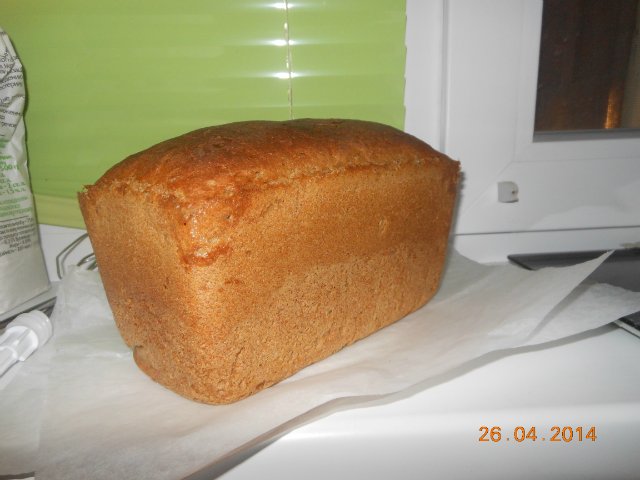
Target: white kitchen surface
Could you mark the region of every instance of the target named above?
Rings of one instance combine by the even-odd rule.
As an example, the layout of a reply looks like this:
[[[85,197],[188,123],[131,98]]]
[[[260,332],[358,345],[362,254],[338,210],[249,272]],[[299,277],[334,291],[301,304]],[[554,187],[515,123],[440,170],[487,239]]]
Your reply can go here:
[[[611,326],[545,347],[530,348],[502,357],[496,356],[475,362],[441,379],[441,383],[423,386],[417,391],[374,406],[338,412],[294,430],[230,470],[222,478],[229,479],[278,478],[427,479],[561,478],[566,479],[640,479],[640,456],[636,453],[640,440],[640,339],[619,328]],[[501,427],[502,439],[498,442],[479,442],[482,426]],[[513,431],[517,426],[536,427],[537,440],[515,441]],[[551,441],[553,426],[572,427],[574,433],[572,441]],[[596,440],[577,440],[577,427],[583,427],[583,438],[591,427],[595,427]],[[217,468],[193,477],[207,479]]]
[[[396,397],[345,410],[338,406],[335,412],[296,429],[276,440],[253,450],[251,455],[241,452],[226,463],[194,474],[193,479],[212,478],[220,473],[224,479],[252,479],[257,478],[306,479],[347,478],[353,479],[498,478],[562,478],[627,479],[640,478],[640,457],[636,454],[640,439],[640,338],[614,326],[607,327],[550,345],[528,348],[477,360],[433,382]],[[82,231],[46,226],[42,228],[44,248],[49,266],[53,265],[50,257],[75,238]],[[483,427],[501,427],[500,441],[480,441]],[[516,441],[513,430],[523,426],[526,432],[535,427],[537,440]],[[570,428],[574,436],[569,440],[569,430],[552,442],[553,426]],[[584,437],[595,426],[596,441]],[[582,440],[578,439],[579,426],[582,430]]]

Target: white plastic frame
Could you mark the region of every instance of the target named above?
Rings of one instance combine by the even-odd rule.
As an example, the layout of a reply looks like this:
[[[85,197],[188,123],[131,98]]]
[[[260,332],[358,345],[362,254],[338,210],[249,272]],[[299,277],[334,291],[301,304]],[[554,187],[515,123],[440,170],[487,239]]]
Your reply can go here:
[[[542,0],[408,0],[406,129],[463,162],[464,181],[455,230],[457,243],[478,260],[498,260],[510,253],[569,249],[612,248],[640,241],[640,138],[605,138],[544,142],[534,141],[533,129],[542,7]],[[519,186],[519,201],[508,204],[497,202],[497,183],[510,180]]]

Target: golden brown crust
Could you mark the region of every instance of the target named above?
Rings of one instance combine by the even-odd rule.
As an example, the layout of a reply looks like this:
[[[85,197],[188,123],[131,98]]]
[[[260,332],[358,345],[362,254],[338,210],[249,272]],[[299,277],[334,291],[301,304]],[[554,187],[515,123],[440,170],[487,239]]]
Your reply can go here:
[[[194,201],[207,201],[212,194],[230,194],[247,186],[254,188],[259,185],[288,183],[301,177],[330,174],[353,168],[397,164],[428,159],[437,162],[445,158],[425,143],[389,126],[372,122],[336,119],[323,120],[301,119],[289,121],[250,121],[233,123],[200,129],[158,144],[144,151],[129,157],[111,169],[98,181],[98,185],[121,182],[125,178],[127,184],[137,183],[139,188],[174,195]]]
[[[443,264],[460,166],[424,143],[393,128],[369,122],[342,120],[298,120],[286,122],[245,122],[202,129],[162,143],[121,162],[78,196],[109,300],[123,338],[134,350],[137,364],[155,380],[185,396],[208,403],[225,403],[237,400],[274,383],[419,308],[435,293]]]

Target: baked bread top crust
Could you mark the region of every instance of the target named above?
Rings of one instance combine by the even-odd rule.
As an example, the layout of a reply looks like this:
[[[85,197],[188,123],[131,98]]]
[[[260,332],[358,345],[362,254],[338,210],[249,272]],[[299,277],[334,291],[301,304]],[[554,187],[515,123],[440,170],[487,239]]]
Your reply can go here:
[[[173,234],[180,247],[183,260],[189,264],[208,264],[227,251],[225,241],[211,243],[212,231],[217,239],[224,239],[226,230],[234,227],[248,207],[256,190],[283,187],[294,182],[364,169],[398,167],[409,163],[432,166],[455,188],[449,179],[458,177],[459,163],[436,151],[424,142],[393,127],[369,121],[337,119],[300,119],[284,121],[247,121],[202,128],[165,141],[130,156],[110,169],[93,185],[80,194],[81,204],[104,191],[142,194],[149,202],[161,205],[172,218]]]
[[[196,201],[202,196],[206,199],[222,191],[228,195],[232,194],[230,187],[239,189],[284,183],[306,176],[326,175],[347,169],[374,166],[400,165],[406,162],[422,162],[427,158],[437,162],[451,161],[422,141],[390,126],[366,121],[337,119],[333,120],[300,119],[285,121],[246,121],[199,129],[160,143],[131,156],[112,168],[97,182],[95,186],[120,185],[123,180],[130,185],[137,184],[138,188]]]

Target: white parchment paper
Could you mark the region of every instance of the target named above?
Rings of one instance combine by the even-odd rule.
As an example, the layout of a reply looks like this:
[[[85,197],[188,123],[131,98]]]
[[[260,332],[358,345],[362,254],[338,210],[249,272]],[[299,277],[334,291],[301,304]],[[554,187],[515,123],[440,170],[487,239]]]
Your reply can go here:
[[[322,406],[339,399],[396,393],[490,352],[550,341],[596,328],[640,309],[640,294],[605,285],[580,283],[603,261],[604,257],[577,266],[529,272],[512,266],[481,266],[452,252],[439,293],[427,306],[393,325],[304,370],[277,385],[235,404],[222,406],[203,405],[180,397],[148,379],[135,365],[115,327],[97,273],[75,270],[64,279],[54,320],[55,331],[46,384],[33,398],[40,398],[39,432],[32,432],[31,439],[39,450],[31,468],[13,463],[11,472],[4,470],[0,453],[0,473],[36,470],[38,479],[171,479],[182,478],[246,446],[290,428],[303,414],[308,422],[309,411],[320,412]],[[21,413],[19,402],[0,402],[1,415]],[[24,384],[24,380],[8,387],[14,399]]]

